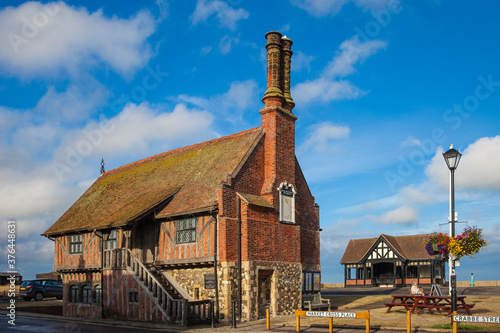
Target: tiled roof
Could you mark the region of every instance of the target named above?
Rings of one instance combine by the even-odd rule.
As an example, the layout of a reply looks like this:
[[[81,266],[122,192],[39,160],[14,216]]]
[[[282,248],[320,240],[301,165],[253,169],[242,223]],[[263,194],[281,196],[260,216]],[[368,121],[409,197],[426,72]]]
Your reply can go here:
[[[177,215],[207,208],[217,205],[217,190],[220,184],[243,163],[263,135],[261,127],[253,129],[199,144],[170,151],[135,162],[104,173],[94,183],[43,235],[47,236],[78,231],[100,229],[125,225],[154,209],[159,210],[155,216],[160,217]]]
[[[378,238],[355,239],[350,240],[340,262],[343,263],[357,263],[364,259],[374,245],[380,238],[384,238],[390,246],[392,246],[397,253],[407,260],[430,259],[434,257],[428,254],[423,244],[424,240],[427,236],[426,234],[419,235],[399,236],[393,236],[382,234]]]
[[[267,200],[260,196],[244,193],[237,192],[237,195],[248,205],[252,205],[264,207],[269,208],[273,208],[273,205],[267,201]]]

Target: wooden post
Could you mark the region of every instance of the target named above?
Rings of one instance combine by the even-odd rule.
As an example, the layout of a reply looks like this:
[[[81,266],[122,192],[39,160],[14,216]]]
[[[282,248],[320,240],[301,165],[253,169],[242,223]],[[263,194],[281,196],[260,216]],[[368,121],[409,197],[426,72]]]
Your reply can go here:
[[[300,316],[298,315],[296,315],[297,322],[296,323],[296,331],[299,332],[300,332]]]
[[[458,329],[457,325],[458,327],[457,323],[458,324],[457,322],[453,320],[453,317],[457,315],[457,311],[453,311],[452,322],[453,322],[452,326],[453,324],[453,333],[457,333],[457,327]]]
[[[411,333],[411,315],[410,311],[407,311],[407,333]]]
[[[188,325],[189,315],[188,300],[186,299],[182,299],[182,326],[187,327]]]
[[[266,329],[269,330],[270,330],[270,312],[269,308],[266,308]]]

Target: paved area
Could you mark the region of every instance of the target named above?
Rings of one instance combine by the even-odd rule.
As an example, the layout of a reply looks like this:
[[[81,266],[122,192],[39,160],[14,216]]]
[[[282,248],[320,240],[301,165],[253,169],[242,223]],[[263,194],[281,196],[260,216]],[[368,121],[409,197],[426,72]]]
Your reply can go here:
[[[15,332],[50,332],[61,331],[60,327],[64,327],[63,332],[83,333],[88,332],[140,332],[152,331],[169,332],[230,332],[239,331],[266,332],[266,320],[261,320],[238,323],[236,329],[231,327],[230,323],[226,322],[218,324],[213,328],[206,324],[192,326],[185,328],[179,326],[146,322],[140,322],[95,318],[73,318],[51,315],[23,312],[16,312],[16,318],[24,325],[15,327]],[[337,289],[326,289],[321,292],[325,295],[389,295],[395,293],[404,293],[408,288],[341,288]],[[271,318],[271,332],[296,332],[295,316]],[[458,294],[469,295],[500,295],[500,287],[475,287],[471,288],[458,288]],[[318,324],[307,326],[301,326],[301,331],[313,333],[329,332],[326,318],[324,325]],[[333,332],[356,332],[365,331],[364,325],[346,327],[334,327]],[[6,311],[0,309],[0,331],[7,332],[6,328],[13,328],[7,321]],[[372,328],[371,332],[398,332],[402,330],[388,328]],[[420,332],[426,329],[419,329]],[[367,309],[371,305],[366,305]]]
[[[396,288],[388,288],[382,287],[378,288],[364,287],[351,287],[349,288],[323,288],[320,294],[327,296],[333,296],[337,295],[348,296],[348,295],[355,296],[386,295],[397,294],[408,294],[408,287]],[[496,296],[500,295],[500,287],[492,286],[490,287],[461,287],[457,288],[457,295],[483,295]],[[447,295],[448,291],[448,287],[440,287],[443,294]]]

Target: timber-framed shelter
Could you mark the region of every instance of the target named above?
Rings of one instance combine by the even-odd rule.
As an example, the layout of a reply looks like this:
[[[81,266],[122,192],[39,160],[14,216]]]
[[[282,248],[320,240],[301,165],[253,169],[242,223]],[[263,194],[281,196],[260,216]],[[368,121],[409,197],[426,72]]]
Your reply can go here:
[[[410,285],[413,280],[417,281],[419,285],[430,285],[434,283],[445,285],[445,261],[438,257],[429,255],[423,244],[427,234],[400,236],[393,236],[382,234],[378,238],[350,239],[340,263],[344,266],[344,287],[401,287]]]

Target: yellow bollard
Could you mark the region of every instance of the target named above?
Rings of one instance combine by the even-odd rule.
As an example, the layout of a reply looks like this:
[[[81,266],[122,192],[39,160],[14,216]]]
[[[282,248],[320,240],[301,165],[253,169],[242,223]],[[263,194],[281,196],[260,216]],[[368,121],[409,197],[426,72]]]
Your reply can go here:
[[[407,333],[411,333],[411,315],[410,311],[407,311]]]
[[[270,312],[268,307],[266,310],[266,326],[267,330],[270,330]]]
[[[457,322],[453,320],[453,318],[452,316],[453,325],[453,333],[457,333],[457,327],[458,329],[457,325],[458,327],[457,323],[458,324]],[[455,316],[457,315],[457,311],[453,311],[453,316]]]
[[[300,332],[300,316],[297,315],[296,318],[297,318],[296,329],[297,332]]]
[[[329,319],[329,333],[332,333],[333,329],[333,319],[331,316]]]
[[[367,309],[366,313],[367,311],[366,327],[366,333],[370,333],[370,313]]]

